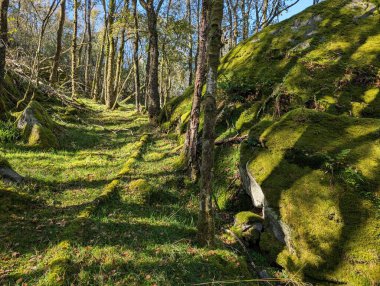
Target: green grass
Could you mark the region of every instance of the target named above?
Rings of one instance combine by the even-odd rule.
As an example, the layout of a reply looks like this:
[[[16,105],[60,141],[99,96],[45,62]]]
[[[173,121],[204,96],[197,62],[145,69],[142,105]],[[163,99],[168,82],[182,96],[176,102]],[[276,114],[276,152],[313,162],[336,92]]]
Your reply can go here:
[[[174,168],[179,157],[176,142],[154,131],[146,117],[135,113],[132,106],[128,106],[121,111],[108,112],[100,106],[85,100],[88,110],[80,115],[68,115],[56,105],[49,108],[57,113],[52,117],[66,129],[59,148],[48,150],[32,148],[21,143],[1,146],[1,153],[20,174],[29,178],[25,184],[18,186],[0,185],[0,281],[2,285],[13,285],[25,283],[35,285],[179,285],[220,280],[236,280],[252,278],[244,257],[239,256],[219,242],[215,249],[200,248],[195,239],[198,202],[196,188],[190,184],[186,184],[183,175]]]

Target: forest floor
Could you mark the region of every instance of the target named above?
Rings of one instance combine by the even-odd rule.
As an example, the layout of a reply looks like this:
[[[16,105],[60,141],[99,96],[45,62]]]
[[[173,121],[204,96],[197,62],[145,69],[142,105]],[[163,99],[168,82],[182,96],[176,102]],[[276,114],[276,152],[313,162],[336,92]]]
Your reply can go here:
[[[150,125],[146,116],[135,112],[132,105],[122,106],[122,110],[111,112],[96,104],[86,101],[87,111],[66,120],[55,119],[65,128],[61,149],[45,151],[18,144],[0,148],[16,171],[27,178],[27,182],[20,186],[0,185],[0,285],[190,285],[221,280],[240,280],[253,278],[244,259],[221,243],[214,249],[202,248],[196,244],[197,188],[186,179],[178,169],[179,151],[177,141],[156,130]]]

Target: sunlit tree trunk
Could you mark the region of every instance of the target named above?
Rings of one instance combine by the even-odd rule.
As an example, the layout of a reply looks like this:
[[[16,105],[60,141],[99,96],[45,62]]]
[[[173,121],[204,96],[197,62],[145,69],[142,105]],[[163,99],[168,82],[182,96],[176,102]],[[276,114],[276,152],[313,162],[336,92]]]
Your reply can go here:
[[[213,245],[215,232],[214,227],[214,219],[212,199],[212,182],[213,178],[212,174],[214,165],[214,150],[215,132],[216,110],[216,101],[215,97],[217,84],[217,76],[221,44],[221,25],[223,17],[223,0],[214,0],[212,7],[209,38],[208,60],[209,66],[208,71],[207,88],[204,106],[204,123],[202,139],[202,154],[201,177],[200,204],[198,223],[198,238],[201,244]]]
[[[54,56],[52,68],[49,80],[50,80],[50,82],[54,84],[58,81],[58,69],[60,61],[61,54],[62,48],[62,42],[63,30],[65,21],[66,7],[66,0],[61,0],[60,9],[60,15],[58,28],[57,33],[57,42],[55,54]]]
[[[195,180],[199,172],[198,158],[197,153],[198,135],[202,89],[204,82],[206,64],[207,54],[206,55],[207,47],[208,19],[208,15],[210,4],[210,0],[202,0],[202,10],[200,27],[199,46],[198,48],[199,50],[197,62],[197,66],[192,103],[192,108],[190,118],[189,126],[187,131],[185,144],[184,149],[185,154],[191,176]]]
[[[108,26],[108,44],[107,67],[106,85],[105,100],[106,106],[109,110],[113,107],[115,99],[115,93],[114,89],[115,81],[115,41],[113,33],[113,28],[115,17],[115,13],[116,5],[115,0],[110,0],[109,3]]]

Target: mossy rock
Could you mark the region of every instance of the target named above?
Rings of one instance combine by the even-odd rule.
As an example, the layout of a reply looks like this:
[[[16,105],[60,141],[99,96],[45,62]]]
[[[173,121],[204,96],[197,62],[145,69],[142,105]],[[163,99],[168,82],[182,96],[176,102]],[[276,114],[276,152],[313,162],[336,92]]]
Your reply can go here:
[[[44,148],[55,148],[59,147],[57,136],[59,133],[59,128],[57,124],[51,119],[49,115],[43,107],[36,101],[31,101],[24,111],[22,112],[17,121],[17,126],[21,131],[24,142],[31,146],[39,147]]]
[[[256,223],[261,223],[263,222],[263,218],[259,215],[249,211],[244,211],[235,215],[235,219],[234,224],[236,225],[240,225]]]
[[[260,239],[261,233],[263,229],[263,218],[255,213],[248,211],[244,211],[235,215],[235,219],[234,224],[231,228],[231,231],[240,239],[245,242],[250,246],[254,246],[258,244]]]
[[[51,130],[40,125],[37,124],[33,125],[33,126],[28,138],[28,145],[31,146],[38,146],[44,148],[55,148],[59,147],[58,141],[56,136],[55,136]]]
[[[248,169],[262,188],[268,205],[289,229],[289,239],[292,250],[278,251],[277,259],[271,251],[273,238],[268,234],[262,235],[260,245],[275,260],[289,271],[320,280],[343,282],[353,285],[370,285],[379,280],[380,237],[374,233],[378,233],[380,209],[380,174],[377,169],[380,159],[380,119],[356,118],[345,116],[338,116],[306,109],[297,109],[288,113],[280,120],[265,128],[253,128],[249,136],[249,140],[261,142],[263,144],[243,144],[241,148],[241,160],[244,165],[248,161]]]

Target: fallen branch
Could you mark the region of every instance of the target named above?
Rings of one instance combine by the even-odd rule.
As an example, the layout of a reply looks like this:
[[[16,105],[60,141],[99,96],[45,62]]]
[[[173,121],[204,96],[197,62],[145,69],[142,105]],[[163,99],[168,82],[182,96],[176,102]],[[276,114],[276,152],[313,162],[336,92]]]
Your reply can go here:
[[[239,144],[243,141],[248,138],[248,135],[244,135],[239,137],[237,136],[230,138],[225,139],[216,141],[215,144],[217,146],[227,144]]]

